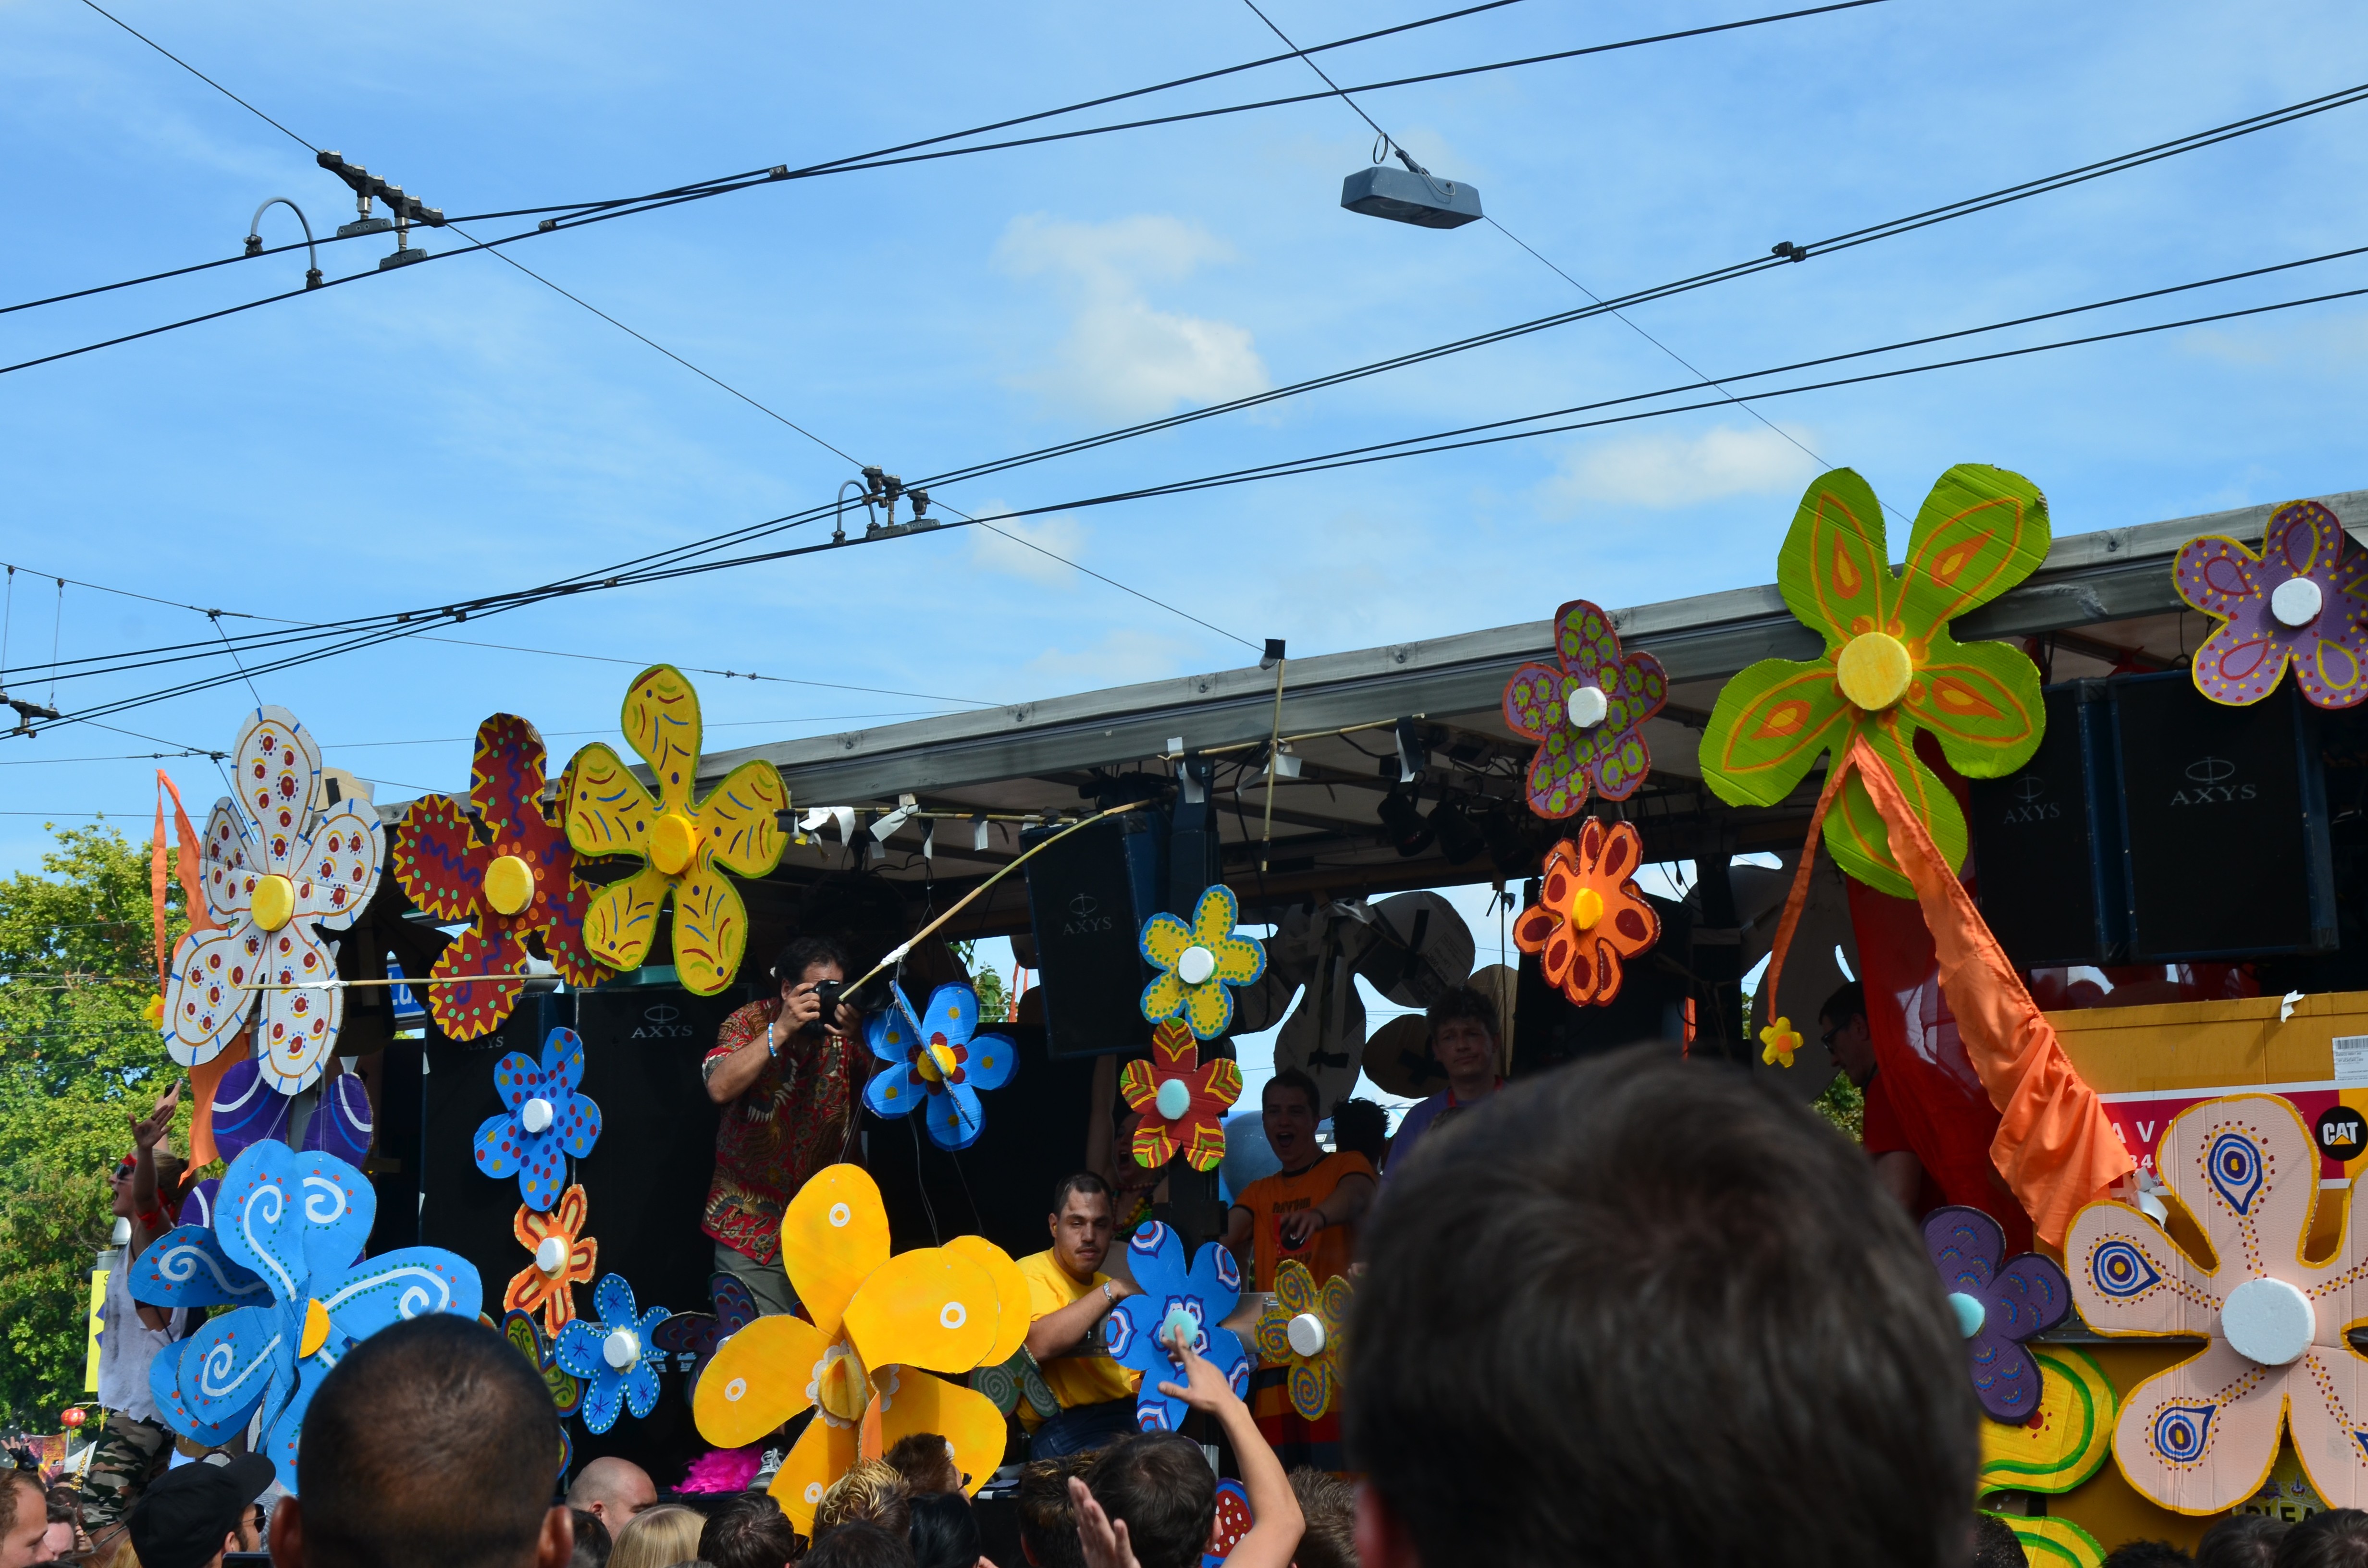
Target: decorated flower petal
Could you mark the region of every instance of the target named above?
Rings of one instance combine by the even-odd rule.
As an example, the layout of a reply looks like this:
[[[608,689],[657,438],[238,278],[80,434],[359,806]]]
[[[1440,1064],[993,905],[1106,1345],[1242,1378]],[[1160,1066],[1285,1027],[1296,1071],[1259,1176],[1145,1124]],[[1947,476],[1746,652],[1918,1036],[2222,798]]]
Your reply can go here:
[[[2368,1380],[2362,1380],[2363,1358],[2346,1346],[2314,1344],[2293,1370],[2304,1374],[2284,1380],[2292,1441],[2314,1488],[2331,1508],[2358,1508],[2368,1502],[2368,1420],[2361,1414],[2368,1403]]]
[[[478,915],[484,867],[492,853],[474,839],[463,805],[451,795],[428,794],[408,802],[396,829],[391,861],[393,874],[408,900],[423,912],[445,922],[472,919]]]
[[[1565,689],[1568,680],[1563,671],[1552,665],[1530,662],[1520,666],[1508,681],[1502,702],[1502,715],[1508,729],[1517,735],[1537,742],[1563,730],[1565,725]]]
[[[864,1104],[876,1115],[888,1119],[901,1117],[919,1108],[926,1096],[922,1085],[905,1062],[881,1067],[868,1081],[863,1091]]]
[[[672,881],[654,867],[646,866],[629,879],[609,884],[593,896],[586,912],[584,929],[586,948],[599,961],[621,971],[639,968],[647,956],[660,914],[672,886]]]
[[[200,883],[208,908],[218,924],[232,925],[234,916],[250,909],[260,849],[250,850],[251,833],[231,799],[218,800],[210,812],[200,858]]]
[[[243,810],[260,833],[245,843],[248,865],[255,872],[293,876],[301,855],[306,824],[318,793],[321,766],[318,746],[303,725],[286,709],[263,705],[251,712],[234,746],[232,771]]]
[[[2188,1108],[2170,1119],[2157,1148],[2160,1168],[2180,1177],[2174,1186],[2221,1261],[2221,1290],[2230,1289],[2231,1259],[2260,1256],[2276,1261],[2249,1267],[2248,1271],[2278,1273],[2287,1258],[2299,1259],[2318,1193],[2318,1153],[2311,1132],[2289,1100],[2278,1096],[2260,1094],[2219,1097]]]
[[[1193,1032],[1201,1040],[1213,1040],[1225,1033],[1232,1021],[1234,1006],[1230,989],[1220,981],[1212,979],[1201,984],[1185,987],[1185,1016]]]
[[[266,935],[243,915],[228,929],[186,932],[176,944],[162,1018],[166,1051],[176,1063],[190,1067],[211,1062],[245,1028],[254,1006]]]
[[[1896,608],[1897,595],[1892,585],[1881,506],[1871,487],[1854,470],[1831,469],[1813,481],[1800,503],[1779,557],[1778,587],[1796,619],[1825,636],[1829,654],[1860,631],[1884,630]]]
[[[446,1312],[474,1320],[482,1306],[482,1282],[475,1268],[450,1252],[436,1247],[418,1246],[396,1249],[371,1257],[341,1276],[317,1284],[316,1296],[338,1333],[358,1340],[398,1322],[429,1313]]]
[[[172,1230],[142,1250],[131,1269],[126,1285],[134,1301],[163,1307],[189,1308],[268,1304],[272,1298],[268,1284],[229,1256],[209,1226],[186,1223]]]
[[[344,987],[323,983],[337,978],[333,948],[314,937],[309,927],[292,922],[265,937],[265,983],[257,1022],[257,1059],[268,1081],[280,1094],[295,1094],[317,1082],[324,1070],[341,1021],[346,994]]]
[[[570,845],[579,854],[600,856],[642,852],[659,811],[657,802],[608,745],[596,742],[577,751],[563,778],[564,824]]]
[[[579,1414],[586,1431],[595,1435],[605,1433],[614,1426],[624,1410],[624,1381],[602,1362],[600,1370],[607,1375],[575,1374],[588,1379],[586,1394]]]
[[[970,1042],[979,1025],[979,1005],[976,992],[968,984],[950,983],[937,986],[928,998],[923,1027],[925,1040],[940,1035],[951,1045]]]
[[[1266,957],[1261,944],[1248,937],[1230,936],[1215,939],[1209,949],[1216,961],[1212,979],[1229,986],[1244,986],[1256,983],[1265,972]]]
[[[1186,988],[1171,968],[1162,972],[1144,988],[1140,1004],[1141,1012],[1147,1020],[1158,1021],[1175,1017],[1184,1010],[1186,1004]]]
[[[978,1366],[998,1337],[1000,1300],[993,1277],[973,1257],[945,1248],[922,1248],[897,1255],[873,1270],[851,1298],[845,1313],[845,1330],[868,1367],[897,1364],[962,1374]]]
[[[1756,663],[1736,676],[1721,690],[1698,753],[1704,778],[1723,801],[1735,805],[1775,805],[1801,784],[1817,756],[1830,748],[1839,754],[1847,748],[1856,710],[1840,696],[1830,662],[1802,663],[1772,658]]]
[[[996,1034],[974,1036],[970,1044],[971,1054],[967,1075],[970,1085],[980,1090],[993,1090],[1002,1087],[1009,1082],[1017,1067],[1018,1047],[1009,1038]]]
[[[938,1437],[951,1447],[954,1465],[965,1494],[974,1494],[1000,1468],[1008,1432],[1003,1415],[985,1395],[924,1372],[901,1376],[894,1393],[881,1396],[881,1441],[884,1449],[906,1437],[924,1433]]]
[[[596,1312],[603,1324],[611,1326],[631,1326],[639,1317],[634,1291],[622,1275],[612,1272],[602,1277],[596,1287],[595,1295]]]
[[[1304,1420],[1314,1421],[1320,1419],[1328,1411],[1331,1390],[1327,1366],[1319,1361],[1300,1361],[1292,1366],[1288,1378],[1289,1394],[1293,1409]]]
[[[2209,699],[2228,706],[2248,706],[2267,697],[2279,685],[2291,660],[2291,642],[2255,616],[2223,621],[2211,631],[2192,657],[2193,678],[2199,690]]]
[[[509,922],[497,920],[472,926],[444,948],[430,971],[427,989],[429,1010],[440,1032],[456,1040],[476,1040],[495,1031],[510,1015],[524,994],[528,955]]]
[[[223,1443],[246,1426],[267,1395],[277,1366],[292,1366],[296,1356],[275,1309],[242,1308],[209,1320],[183,1343],[171,1346],[152,1363],[152,1387],[166,1374],[175,1379],[171,1402],[186,1411],[186,1425],[176,1423],[176,1428],[202,1442]]]
[[[1902,578],[1897,619],[1907,638],[1928,638],[1950,621],[2000,597],[2044,563],[2052,540],[2046,500],[2030,481],[2018,473],[1988,465],[1961,463],[1947,470],[1929,493],[1914,522]]]
[[[776,766],[766,760],[751,760],[734,768],[700,806],[696,814],[704,842],[712,846],[712,861],[735,875],[752,878],[766,876],[776,867],[789,839],[780,826],[779,814],[790,809],[790,794]]]
[[[663,810],[686,811],[694,788],[702,739],[701,710],[694,688],[676,667],[658,664],[640,672],[629,688],[620,710],[620,727],[629,744],[650,766]]]
[[[353,925],[375,891],[381,875],[384,846],[374,809],[358,801],[346,800],[322,818],[301,845],[290,873],[294,885],[293,919],[316,924],[324,930],[339,930]]]
[[[984,1109],[974,1088],[967,1083],[939,1085],[928,1096],[926,1120],[932,1141],[942,1148],[956,1151],[971,1146],[984,1130]]]
[[[1914,889],[1894,858],[1887,830],[1861,778],[1853,771],[1827,816],[1823,832],[1826,845],[1843,872],[1892,897],[1914,898]],[[1940,852],[1952,869],[1962,867],[1969,842],[1964,818],[1953,794],[1900,737],[1901,725],[1891,722],[1864,726],[1861,733],[1889,768],[1911,809],[1923,821]]]
[[[790,1281],[814,1324],[827,1335],[835,1335],[856,1290],[889,1257],[889,1225],[878,1187],[867,1172],[849,1164],[826,1166],[808,1180],[788,1204],[781,1230],[782,1260]]]
[[[1144,960],[1155,967],[1172,970],[1185,949],[1192,944],[1193,935],[1190,927],[1176,916],[1163,912],[1153,915],[1145,924],[1140,935],[1139,947]]]
[[[1151,1220],[1140,1227],[1128,1241],[1127,1262],[1138,1286],[1147,1296],[1156,1299],[1183,1293],[1189,1270],[1183,1244],[1177,1233],[1164,1222]]]
[[[2146,1380],[2125,1395],[2115,1430],[2114,1457],[2131,1483],[2154,1499],[2177,1497],[2181,1506],[2199,1514],[2230,1510],[2259,1490],[2276,1455],[2281,1432],[2278,1407],[2290,1389],[2300,1394],[2307,1383],[2276,1374],[2239,1355],[2226,1340],[2214,1339],[2203,1352]],[[2314,1453],[2304,1460],[2314,1475],[2325,1460]]]
[[[971,1259],[985,1270],[995,1288],[998,1306],[997,1336],[981,1359],[984,1365],[1000,1365],[1023,1346],[1032,1321],[1031,1299],[1027,1278],[1010,1256],[993,1243],[976,1234],[955,1237],[946,1244],[948,1249]]]
[[[1148,1170],[1163,1166],[1175,1157],[1178,1147],[1169,1123],[1156,1117],[1147,1117],[1138,1127],[1130,1144],[1131,1153],[1136,1165]]]
[[[832,1339],[802,1319],[783,1313],[761,1316],[721,1343],[698,1381],[692,1399],[695,1423],[703,1439],[718,1448],[739,1448],[755,1441],[808,1405],[805,1390]]]
[[[818,1418],[809,1424],[781,1464],[768,1490],[799,1534],[810,1537],[814,1531],[815,1509],[826,1489],[853,1466],[859,1452],[858,1427]]]
[[[1999,778],[2021,768],[2037,750],[2044,733],[2044,719],[2037,668],[2027,656],[2006,643],[1980,642],[1959,645],[1936,633],[1931,661],[1921,665],[1902,707],[1915,721],[1933,733],[1952,766],[1967,778]]]
[[[2174,586],[2189,607],[2223,620],[2233,620],[2255,606],[2266,607],[2268,588],[2262,558],[2242,542],[2227,536],[2207,535],[2192,539],[2180,548],[2174,563]]]
[[[546,782],[547,755],[541,734],[530,722],[515,714],[495,713],[482,721],[476,733],[472,757],[470,802],[493,829],[514,826],[522,815],[540,814],[537,800]]]
[[[677,890],[672,932],[672,956],[679,982],[695,995],[717,994],[732,983],[744,955],[748,924],[744,900],[726,876],[708,866],[684,880]]]
[[[1213,949],[1216,944],[1232,934],[1239,915],[1238,898],[1228,886],[1218,884],[1206,889],[1198,901],[1192,924],[1192,937],[1195,943]]]

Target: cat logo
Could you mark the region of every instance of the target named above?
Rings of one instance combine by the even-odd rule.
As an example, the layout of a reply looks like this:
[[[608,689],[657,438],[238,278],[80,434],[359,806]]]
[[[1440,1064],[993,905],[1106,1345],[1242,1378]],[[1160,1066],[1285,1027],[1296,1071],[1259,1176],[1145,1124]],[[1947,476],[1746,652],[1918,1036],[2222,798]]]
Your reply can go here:
[[[645,1009],[641,1019],[632,1029],[629,1038],[634,1040],[682,1040],[694,1038],[694,1027],[681,1020],[681,1010],[670,1004],[657,1003]]]
[[[2322,1153],[2330,1159],[2348,1163],[2368,1150],[2368,1118],[2355,1108],[2339,1104],[2322,1112],[2317,1119],[2316,1138]]]
[[[2189,784],[2173,791],[2169,803],[2175,806],[2204,806],[2248,801],[2258,798],[2255,784],[2232,782],[2238,767],[2231,760],[2207,756],[2190,764],[2183,771]]]

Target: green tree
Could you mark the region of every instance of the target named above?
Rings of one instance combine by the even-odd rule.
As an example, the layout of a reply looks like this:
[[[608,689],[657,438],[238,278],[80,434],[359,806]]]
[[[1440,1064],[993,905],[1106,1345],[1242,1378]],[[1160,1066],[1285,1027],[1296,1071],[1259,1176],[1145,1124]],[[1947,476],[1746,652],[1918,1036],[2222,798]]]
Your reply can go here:
[[[111,1228],[105,1174],[131,1146],[129,1122],[180,1075],[143,1014],[156,990],[147,846],[102,824],[90,828],[51,828],[57,846],[43,857],[41,873],[20,873],[0,882],[0,1429],[54,1431],[59,1409],[83,1396],[88,1273]],[[177,881],[168,885],[168,937],[176,937],[185,926]],[[188,1109],[185,1098],[172,1145],[186,1152]]]

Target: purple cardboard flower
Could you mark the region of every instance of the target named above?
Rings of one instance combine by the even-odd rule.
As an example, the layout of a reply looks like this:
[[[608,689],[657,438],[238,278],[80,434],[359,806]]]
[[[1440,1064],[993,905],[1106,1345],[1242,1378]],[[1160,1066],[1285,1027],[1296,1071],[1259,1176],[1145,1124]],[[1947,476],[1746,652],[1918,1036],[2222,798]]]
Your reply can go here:
[[[2178,593],[2188,605],[2219,620],[2192,662],[2196,688],[2213,701],[2234,707],[2257,703],[2274,691],[2291,662],[2305,699],[2320,709],[2349,709],[2368,697],[2368,556],[2350,548],[2342,525],[2327,506],[2308,501],[2285,504],[2271,514],[2260,554],[2226,536],[2200,536],[2181,547],[2173,568]]]
[[[1625,800],[1650,771],[1650,758],[1640,726],[1666,702],[1667,679],[1660,663],[1648,653],[1624,654],[1609,614],[1588,600],[1563,604],[1554,619],[1559,665],[1532,663],[1519,667],[1505,690],[1502,717],[1513,733],[1539,743],[1527,773],[1527,800],[1533,813],[1552,821],[1574,817],[1585,808],[1591,791],[1608,800]]]
[[[1976,1209],[1951,1205],[1932,1210],[1922,1223],[1925,1242],[1966,1343],[1968,1369],[1977,1398],[1990,1418],[2012,1426],[2028,1420],[2040,1406],[2042,1372],[2024,1342],[2062,1321],[2071,1309],[2070,1287],[2060,1267],[2038,1254],[2024,1254],[2005,1262],[2003,1233],[1995,1220]]]

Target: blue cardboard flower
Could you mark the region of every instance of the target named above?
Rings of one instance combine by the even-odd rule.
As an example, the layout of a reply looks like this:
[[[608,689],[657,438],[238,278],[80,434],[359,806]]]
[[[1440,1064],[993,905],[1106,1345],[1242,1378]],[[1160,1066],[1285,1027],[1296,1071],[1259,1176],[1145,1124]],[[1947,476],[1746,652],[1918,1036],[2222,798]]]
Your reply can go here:
[[[1177,1335],[1228,1379],[1237,1395],[1247,1397],[1252,1361],[1236,1335],[1219,1324],[1238,1304],[1240,1272],[1230,1252],[1219,1243],[1205,1244],[1187,1272],[1181,1238],[1165,1223],[1154,1221],[1142,1226],[1129,1242],[1129,1263],[1141,1293],[1120,1301],[1103,1320],[1106,1343],[1113,1359],[1143,1374],[1137,1410],[1138,1426],[1146,1431],[1177,1429],[1187,1412],[1184,1401],[1158,1392],[1161,1380],[1180,1383],[1180,1363],[1165,1346]]]
[[[595,1290],[595,1319],[575,1318],[564,1324],[553,1348],[557,1365],[587,1384],[581,1411],[587,1432],[603,1434],[614,1425],[624,1407],[637,1418],[646,1418],[658,1398],[664,1353],[653,1343],[655,1331],[672,1314],[662,1306],[639,1313],[632,1287],[620,1275],[612,1273],[602,1276]]]
[[[273,1459],[284,1483],[293,1485],[303,1415],[320,1381],[353,1344],[398,1321],[437,1311],[474,1318],[480,1310],[481,1284],[474,1267],[454,1254],[433,1247],[403,1248],[358,1263],[375,1218],[375,1193],[359,1172],[334,1156],[268,1141],[251,1145],[233,1161],[216,1196],[211,1227],[182,1224],[141,1254],[129,1287],[134,1300],[166,1308],[229,1306],[189,1338],[159,1352],[151,1369],[152,1394],[167,1426],[201,1444],[224,1443],[259,1417],[262,1451]]]
[[[1016,1067],[1017,1051],[1013,1041],[1000,1035],[976,1035],[980,1018],[977,996],[969,985],[951,983],[937,987],[923,1012],[916,1016],[899,987],[891,984],[894,1006],[868,1021],[865,1038],[874,1055],[891,1065],[874,1074],[865,1090],[866,1106],[882,1118],[902,1117],[927,1100],[926,1122],[933,1142],[951,1151],[973,1144],[983,1129],[983,1108],[977,1091],[998,1088],[1008,1082]]]
[[[584,1074],[585,1054],[580,1038],[571,1028],[553,1028],[543,1044],[541,1067],[521,1052],[506,1053],[496,1064],[495,1085],[508,1109],[483,1122],[475,1134],[473,1155],[480,1171],[496,1179],[516,1172],[523,1202],[534,1210],[549,1212],[565,1187],[565,1159],[588,1155],[602,1128],[598,1105],[576,1091]]]

